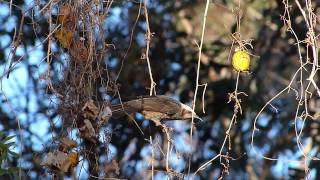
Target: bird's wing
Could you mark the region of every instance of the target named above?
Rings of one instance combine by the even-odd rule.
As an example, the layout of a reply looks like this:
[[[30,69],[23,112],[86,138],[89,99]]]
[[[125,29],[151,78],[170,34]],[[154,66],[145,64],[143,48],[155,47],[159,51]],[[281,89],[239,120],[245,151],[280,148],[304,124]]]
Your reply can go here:
[[[181,110],[181,106],[179,102],[173,99],[166,96],[151,96],[147,97],[144,97],[137,99],[125,102],[121,105],[121,104],[111,106],[112,114],[113,118],[119,118],[127,114],[143,111],[150,111],[163,113],[168,114],[175,114],[180,112]]]
[[[169,97],[165,96],[149,96],[151,97],[147,97],[143,98],[143,110],[148,111],[160,112],[162,113],[169,114],[173,114],[180,113],[181,109],[181,106],[179,102]]]
[[[125,102],[121,104],[111,105],[112,117],[115,118],[120,118],[128,114],[134,113],[137,112],[142,111],[141,104],[139,101],[140,100],[130,100],[132,101]]]

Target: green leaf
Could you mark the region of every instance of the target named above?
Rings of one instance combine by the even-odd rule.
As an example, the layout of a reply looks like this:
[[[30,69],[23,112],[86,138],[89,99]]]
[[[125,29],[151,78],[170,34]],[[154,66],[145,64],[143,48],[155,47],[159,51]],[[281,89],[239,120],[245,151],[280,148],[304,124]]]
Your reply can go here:
[[[8,136],[3,139],[4,142],[5,140],[5,142],[10,140],[14,138],[16,136],[14,135],[10,136]]]
[[[15,143],[16,142],[11,142],[4,145],[7,145],[9,147],[13,146]]]
[[[0,176],[4,175],[4,173],[5,175],[7,171],[5,170],[0,168]]]
[[[19,169],[18,167],[11,167],[7,169],[1,169],[0,167],[0,176],[7,174],[14,174],[18,173]]]
[[[15,157],[18,157],[20,155],[17,153],[9,150],[8,153]]]
[[[4,155],[1,155],[0,158],[0,163],[1,165],[2,161],[6,159],[5,153]]]
[[[4,150],[8,149],[8,146],[6,144],[0,143],[0,149]]]
[[[0,155],[0,159],[5,159],[7,157],[8,151],[2,151]]]
[[[12,167],[8,168],[7,172],[11,174],[17,173],[19,170],[19,168],[17,167]]]

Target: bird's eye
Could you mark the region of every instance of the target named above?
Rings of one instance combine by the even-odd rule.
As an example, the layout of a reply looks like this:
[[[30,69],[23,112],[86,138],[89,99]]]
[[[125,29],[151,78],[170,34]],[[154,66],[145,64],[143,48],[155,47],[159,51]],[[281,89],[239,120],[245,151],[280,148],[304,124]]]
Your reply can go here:
[[[183,110],[181,114],[182,117],[185,118],[191,118],[192,117],[192,113],[191,112],[187,110]]]
[[[172,116],[176,113],[171,112],[167,112],[166,115],[171,116]]]

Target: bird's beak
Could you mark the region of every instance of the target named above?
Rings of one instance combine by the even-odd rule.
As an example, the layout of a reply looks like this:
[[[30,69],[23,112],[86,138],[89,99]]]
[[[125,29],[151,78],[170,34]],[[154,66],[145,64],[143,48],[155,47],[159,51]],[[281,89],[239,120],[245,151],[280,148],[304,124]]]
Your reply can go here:
[[[202,121],[203,121],[193,110],[193,109],[186,105],[181,103],[181,106],[184,112],[185,111],[188,113],[185,113],[181,116],[187,119],[192,119],[192,115],[194,118],[195,119]]]
[[[199,115],[194,114],[194,118],[200,121],[203,121],[203,119],[198,116]]]

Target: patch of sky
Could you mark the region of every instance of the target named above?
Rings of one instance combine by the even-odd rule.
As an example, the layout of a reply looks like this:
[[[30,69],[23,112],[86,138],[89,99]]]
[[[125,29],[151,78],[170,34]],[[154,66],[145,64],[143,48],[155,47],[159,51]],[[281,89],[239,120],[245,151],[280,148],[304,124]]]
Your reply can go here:
[[[246,119],[242,122],[241,131],[244,132],[248,130],[249,130],[249,129],[251,125],[251,121],[247,119]]]
[[[264,155],[265,155],[270,151],[271,147],[269,144],[265,144],[260,148],[260,152]]]
[[[38,108],[39,108],[38,106],[37,97],[34,91],[32,91],[33,88],[29,86],[28,90],[27,88],[28,93],[27,96],[29,97],[28,102],[28,106],[27,106],[29,113],[34,113],[38,112]],[[31,83],[30,84],[32,87]]]
[[[267,134],[267,137],[271,139],[276,138],[274,137],[278,136],[279,130],[281,130],[277,127],[279,126],[275,126],[275,127],[270,129]]]
[[[170,97],[178,101],[180,101],[180,96],[176,94],[170,94]]]
[[[136,148],[137,140],[136,138],[135,138],[131,140],[130,143],[127,148],[124,152],[124,156],[123,159],[128,160],[131,155],[135,152],[137,147]]]
[[[114,146],[114,145],[110,143],[108,146],[109,152],[108,151],[109,154],[108,155],[109,159],[113,159],[117,154],[118,152],[116,146]]]
[[[52,78],[60,80],[63,80],[64,78],[64,74],[65,76],[64,71],[65,67],[69,66],[68,65],[68,58],[66,56],[62,56],[60,57],[61,61],[52,64],[53,66],[54,71],[51,71],[53,77]]]
[[[204,147],[202,150],[203,152],[203,158],[212,158],[215,154],[215,152],[209,149],[211,149],[211,146],[215,145],[214,144],[212,140],[209,140],[205,142]]]
[[[142,157],[146,157],[150,156],[152,152],[151,151],[151,146],[149,145],[147,145],[143,147],[142,148],[140,152],[140,156]]]
[[[117,24],[121,22],[121,17],[120,17],[122,9],[119,7],[115,7],[111,9],[109,15],[105,20],[106,27],[107,26],[109,26],[113,24]]]
[[[141,32],[138,32],[136,35],[136,43],[141,47],[145,45],[145,34]]]
[[[4,3],[3,3],[1,4],[0,5],[0,18],[2,18],[9,15],[9,5]]]
[[[33,171],[29,171],[28,173],[31,178],[32,179],[36,179],[37,175],[37,173]]]
[[[168,14],[165,14],[164,13],[163,18],[166,22],[168,21],[172,21],[173,18],[174,20],[174,17]]]
[[[165,79],[161,79],[159,82],[160,87],[161,86],[164,86],[166,81]]]
[[[53,6],[51,13],[54,14],[58,15],[59,11],[59,8]],[[39,12],[38,10],[37,12]],[[40,10],[40,9],[39,8],[39,10]]]
[[[32,77],[33,75],[34,79],[41,79],[38,82],[41,88],[42,86],[44,89],[44,85],[46,85],[47,84],[45,80],[40,78],[44,78],[43,77],[47,71],[48,65],[46,62],[42,62],[44,63],[40,63],[36,65],[36,70],[32,72]]]
[[[81,139],[76,137],[78,137],[78,130],[74,128],[68,132],[69,134],[70,139],[72,139],[76,141],[78,145],[79,144],[81,143]]]
[[[2,108],[1,106],[3,112],[11,119],[14,117],[14,113],[12,111],[12,107],[10,102],[5,102],[7,103],[3,103],[1,104]],[[1,119],[1,121],[8,120],[10,119]]]
[[[171,65],[171,69],[174,71],[180,71],[182,68],[181,64],[174,62],[172,62]]]
[[[10,32],[14,30],[15,26],[17,23],[17,17],[15,16],[11,16],[9,17],[8,17],[7,21],[4,23],[3,24],[4,29],[8,32]]]
[[[55,127],[61,127],[62,125],[62,120],[61,115],[56,115],[58,116],[53,117],[52,121]],[[48,112],[49,115],[51,112]]]
[[[266,115],[268,114],[262,113],[258,119],[257,123],[259,126],[266,127],[270,121],[271,120],[270,116]]]
[[[19,158],[20,163],[22,163],[19,165],[25,169],[31,169],[33,166],[33,164],[29,161],[24,160],[23,158]]]
[[[251,147],[249,148],[248,149],[247,153],[248,157],[249,157],[255,160],[256,162],[254,163],[260,163],[262,164],[264,160],[265,151],[262,151],[260,148],[260,147],[254,145],[253,148],[254,146],[254,150],[251,145],[252,144],[248,145]]]
[[[295,151],[294,155],[289,156],[292,157],[294,157],[298,159],[299,158],[303,156],[304,155],[301,151],[302,148],[304,152],[305,153],[309,153],[305,155],[309,155],[307,156],[311,157],[316,155],[316,152],[313,151],[317,148],[313,148],[312,150],[311,146],[313,145],[313,141],[311,137],[306,138],[302,139],[300,136],[299,142],[301,149],[297,147],[297,151]],[[296,142],[296,137],[295,140]]]
[[[144,127],[148,127],[150,125],[150,121],[148,120],[144,120],[142,123],[143,128]]]
[[[192,148],[188,141],[186,140],[189,140],[189,135],[186,133],[178,135],[177,135],[173,137],[173,140],[178,151],[182,152],[183,153],[190,153],[192,152]]]
[[[128,28],[125,24],[121,23],[126,17],[128,13],[126,8],[121,7],[123,8],[120,9],[119,7],[115,7],[110,10],[110,15],[106,17],[104,24],[104,29],[110,29],[115,30],[116,28],[122,32],[120,33],[127,34],[129,33],[129,29]]]
[[[182,159],[181,155],[179,155],[173,152],[172,153],[171,151],[170,156],[169,162],[173,169],[174,168],[176,171],[181,172],[184,168],[185,162],[183,158]]]
[[[150,1],[148,2],[147,3],[148,7],[154,9],[156,13],[160,13],[164,10],[165,10],[164,6],[162,6],[164,5],[156,1]]]
[[[47,130],[50,129],[50,125],[46,116],[42,114],[35,114],[31,117],[33,117],[34,123],[32,123],[29,125],[30,131],[40,137],[43,137],[48,134]],[[44,141],[46,141],[45,139]]]
[[[318,151],[318,147],[316,146],[314,147],[313,147],[308,155],[313,157],[317,155]]]
[[[148,169],[148,163],[147,163],[144,161],[137,161],[136,165],[135,166],[136,170],[138,171],[142,171],[143,173],[143,171]]]
[[[88,162],[85,160],[82,161],[81,160],[78,166],[77,165],[76,174],[78,175],[77,178],[78,179],[88,179],[89,175],[87,172],[88,172],[88,167],[89,169]],[[85,159],[82,157],[80,157],[80,159]]]
[[[134,168],[136,165],[136,161],[130,160],[131,161],[126,161],[126,162],[123,167],[124,170],[126,170],[125,173],[128,174],[133,174],[134,172]]]
[[[200,179],[198,175],[195,175],[191,173],[188,175],[187,173],[184,177],[184,179],[200,180],[198,179]],[[220,172],[219,173],[220,175]]]
[[[24,3],[29,6],[33,5],[35,1],[33,0],[24,0]]]
[[[20,46],[19,45],[16,49],[15,55],[20,56],[24,56],[26,52],[25,51],[24,47]],[[12,55],[11,49],[7,48],[6,50],[8,50],[7,53],[8,55]]]
[[[100,27],[98,26],[94,26],[90,29],[92,30],[91,33],[94,34],[95,37],[99,37],[100,35]],[[96,17],[96,21],[98,22],[99,21],[99,17]],[[86,40],[86,38],[82,36],[80,37],[84,40]],[[99,41],[101,39],[96,39],[96,41]]]
[[[288,175],[289,169],[289,165],[288,167],[289,163],[291,168],[294,163],[295,165],[295,162],[294,161],[290,161],[290,164],[288,158],[290,154],[280,154],[278,158],[279,159],[274,166],[271,167],[271,170],[272,174],[279,178],[283,177],[284,176]],[[291,160],[293,160],[292,158]]]
[[[213,125],[212,129],[211,127],[211,133],[210,131],[211,137],[218,137],[218,136],[220,132],[221,124],[219,122],[215,122]]]
[[[309,180],[316,179],[317,175],[316,177],[317,173],[319,173],[316,168],[312,168],[314,169],[310,169],[309,173],[307,174],[306,179],[311,179]]]
[[[35,42],[35,46],[31,47],[27,47],[27,51],[30,52],[32,51],[32,53],[29,53],[29,61],[30,65],[38,65],[42,60],[44,57],[43,45],[41,41],[38,38]]]
[[[55,41],[52,41],[50,46],[51,50],[51,51],[55,52],[58,51],[59,47]]]
[[[15,109],[14,108],[16,107],[13,107],[11,102],[7,102],[9,103],[3,103],[2,106],[2,111],[5,112],[10,119],[1,119],[3,121],[7,120],[11,120],[12,118],[16,118],[19,119],[19,121],[21,117],[25,117],[24,118],[26,117],[25,114],[21,113],[19,113],[18,112],[17,117],[15,117],[16,113]]]
[[[20,106],[25,106],[26,104],[21,102],[21,97],[19,96],[24,96],[27,90],[26,88],[28,80],[28,73],[24,65],[22,64],[20,64],[16,66],[16,67],[10,74],[10,78],[8,79],[3,79],[2,84],[1,82],[1,87],[4,93],[6,94],[7,98],[11,100],[12,99],[15,101],[13,103],[12,101],[9,103],[11,103],[15,106],[19,105]]]
[[[43,137],[35,136],[37,135],[32,135],[31,137],[32,145],[33,143],[32,148],[34,151],[42,151],[45,147],[45,140],[44,142]]]
[[[6,72],[8,67],[11,62],[12,58],[11,60],[13,54],[12,53],[12,49],[10,48],[6,48],[4,51],[5,60],[6,60],[5,64],[0,66],[1,70],[2,73]],[[20,45],[16,50],[15,55],[19,58],[15,60],[19,60],[18,59],[22,61],[24,60],[22,59],[20,59],[19,56],[21,57],[24,56],[25,52],[24,50]],[[17,65],[13,66],[16,68],[17,68]],[[17,63],[13,63],[13,65],[15,64]],[[19,65],[21,66],[20,63]],[[12,74],[12,71],[11,72]],[[11,77],[11,74],[10,75]]]
[[[4,48],[9,46],[11,42],[11,37],[7,34],[3,34],[5,35],[1,35],[0,38],[1,39],[0,44],[0,48]]]
[[[101,163],[110,162],[110,161],[107,155],[102,155],[100,156],[99,157],[99,162]]]
[[[136,116],[135,120],[140,120],[138,121],[144,120],[144,116],[140,113],[135,113],[135,118]]]
[[[60,59],[62,60],[58,62],[60,63],[53,63],[56,64],[56,69],[61,70],[63,70],[65,66],[66,68],[68,65],[68,64],[70,57],[68,53],[66,52],[64,52],[60,54],[59,59]]]
[[[248,157],[251,157],[258,161],[261,160],[263,160],[263,157],[259,154],[257,153],[260,153],[256,151],[258,151],[257,148],[258,148],[257,146],[253,146],[253,149],[251,145],[252,144],[249,144],[245,147],[247,147],[247,152],[246,150]]]
[[[110,126],[104,127],[106,126],[102,126],[102,127],[99,132],[99,141],[104,143],[107,144],[110,142],[110,137],[111,139],[110,135],[112,131],[112,127]]]
[[[296,126],[297,130],[301,130],[303,128],[304,124],[304,122],[302,118],[297,118],[296,121]]]
[[[113,68],[115,68],[119,63],[119,59],[117,58],[111,57],[113,58],[108,58],[110,59],[106,60],[108,67]]]
[[[155,174],[154,179],[157,180],[161,180],[170,179],[167,174],[161,171],[160,171],[156,173]]]
[[[112,100],[112,96],[108,94],[107,89],[108,91],[107,86],[102,86],[104,87],[100,87],[99,90],[99,91],[102,95],[104,101],[108,102]]]
[[[180,133],[179,132],[183,133],[189,129],[190,129],[190,122],[188,121],[189,122],[185,121],[172,121],[172,125],[175,130],[175,132],[176,132]]]
[[[270,149],[270,145],[266,144],[262,147],[261,147],[253,145],[253,149],[254,148],[253,150],[250,144],[250,148],[248,148],[249,151],[247,152],[248,156],[253,158],[257,160],[263,160],[263,156],[267,154]]]

